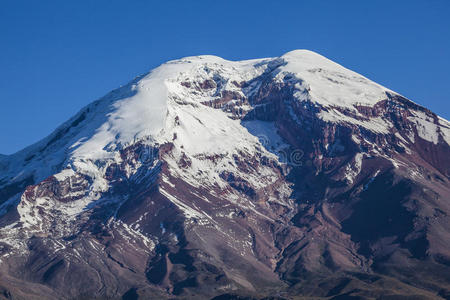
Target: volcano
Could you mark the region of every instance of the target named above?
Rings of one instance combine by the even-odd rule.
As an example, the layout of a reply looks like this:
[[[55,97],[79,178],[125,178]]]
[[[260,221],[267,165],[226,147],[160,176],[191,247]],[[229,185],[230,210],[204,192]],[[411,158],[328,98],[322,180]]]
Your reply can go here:
[[[168,62],[90,104],[44,139],[12,155],[0,157],[0,297],[7,299],[306,299],[450,299],[450,123],[424,107],[316,53],[305,50],[295,50],[279,57],[231,62],[215,56],[188,57]]]

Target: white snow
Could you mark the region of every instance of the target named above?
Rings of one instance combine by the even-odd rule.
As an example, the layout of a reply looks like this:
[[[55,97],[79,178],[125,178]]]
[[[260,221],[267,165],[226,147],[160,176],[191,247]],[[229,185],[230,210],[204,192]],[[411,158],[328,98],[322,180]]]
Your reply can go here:
[[[254,136],[258,137],[260,142],[267,150],[276,154],[280,151],[288,146],[283,140],[279,134],[278,131],[273,122],[262,121],[258,120],[253,120],[249,121],[243,121],[241,124]]]
[[[323,106],[329,107],[328,111],[322,111],[318,116],[329,122],[343,122],[352,123],[379,133],[388,133],[392,124],[381,118],[373,118],[363,122],[346,116],[331,108],[338,106],[355,111],[354,104],[372,105],[386,98],[385,91],[393,92],[373,82],[366,78],[335,63],[316,53],[305,50],[294,50],[280,57],[241,61],[230,61],[214,56],[202,56],[188,57],[166,63],[147,74],[118,89],[111,92],[99,100],[89,105],[43,140],[13,155],[0,157],[1,177],[20,181],[32,175],[38,182],[68,166],[79,165],[72,168],[77,172],[85,167],[91,169],[87,160],[117,160],[117,150],[143,138],[154,144],[167,127],[166,121],[168,114],[186,111],[180,104],[195,105],[194,112],[187,112],[184,119],[184,136],[179,136],[193,152],[200,143],[207,142],[211,145],[221,137],[215,137],[222,125],[220,111],[203,109],[201,102],[211,101],[218,97],[213,94],[225,90],[250,95],[256,91],[261,82],[255,81],[243,90],[235,86],[234,82],[250,81],[268,70],[275,76],[275,80],[284,80],[286,76],[291,76],[297,91],[295,94],[299,101],[309,100]],[[182,87],[181,82],[196,83],[213,79],[219,83],[218,92],[213,89],[199,91]],[[209,116],[213,120],[217,118],[217,125],[210,127],[210,132],[191,130],[191,126],[199,128],[196,119],[202,119]],[[426,120],[419,122],[420,132],[424,137],[435,142],[434,129]],[[441,134],[448,142],[450,134],[445,124]],[[251,108],[242,106],[243,110]]]
[[[408,117],[409,120],[415,123],[418,135],[423,139],[433,143],[437,144],[439,140],[438,125],[434,123],[434,119],[423,112],[419,111],[410,111],[415,117]]]
[[[360,144],[361,142],[360,138],[356,135],[354,134],[352,134],[351,138],[355,144]]]
[[[373,182],[380,172],[380,170],[377,170],[375,173],[364,186],[363,190],[367,190],[371,183]]]
[[[293,74],[296,78],[300,79],[305,83],[300,87],[299,94],[300,100],[304,100],[305,95],[303,90],[306,88],[310,100],[326,106],[336,106],[345,107],[354,110],[354,104],[372,106],[379,101],[386,99],[386,92],[395,93],[388,89],[364,77],[359,74],[347,69],[336,63],[314,52],[306,50],[294,50],[280,57],[287,63],[280,67],[277,77],[280,81],[288,74]]]
[[[68,227],[70,221],[95,204],[110,187],[111,183],[104,176],[110,164],[123,164],[119,151],[125,147],[137,142],[152,146],[173,143],[175,149],[165,158],[171,176],[180,178],[195,187],[229,189],[229,183],[219,176],[224,170],[238,175],[256,189],[263,189],[277,181],[279,177],[272,169],[261,164],[246,172],[239,169],[234,157],[264,157],[280,161],[276,154],[286,146],[273,123],[258,121],[241,121],[231,119],[229,111],[212,108],[204,105],[220,98],[224,91],[236,93],[234,98],[244,98],[254,94],[261,85],[261,81],[254,81],[245,88],[239,87],[239,83],[251,81],[265,72],[272,75],[276,81],[288,80],[294,88],[296,101],[310,101],[325,108],[317,116],[328,122],[352,124],[377,133],[390,134],[393,125],[384,117],[362,118],[356,110],[355,105],[373,105],[387,97],[385,92],[393,92],[315,53],[305,50],[296,50],[279,57],[234,62],[213,56],[188,57],[166,63],[87,106],[43,140],[13,155],[0,157],[0,182],[18,182],[32,176],[37,184],[52,174],[58,181],[71,180],[80,175],[88,178],[89,187],[81,199],[66,204],[44,197],[37,197],[36,201],[29,201],[22,195],[18,210],[22,222],[27,226],[43,229],[40,211],[50,213],[50,208],[60,212],[58,221],[68,222],[60,225]],[[448,144],[450,137],[450,126],[448,121],[439,118],[439,125],[426,113],[414,112],[410,120],[416,123],[419,136],[434,143],[439,141],[439,133]],[[161,192],[190,218],[210,219],[208,215],[188,205],[162,188]],[[346,170],[346,178],[351,183],[360,172],[363,155],[358,153]],[[244,202],[243,206],[257,213],[253,203],[230,191],[227,195],[230,202]],[[133,178],[141,164],[124,165],[127,178]],[[179,163],[184,154],[189,158],[191,165],[187,168],[180,167]],[[282,199],[288,199],[290,186],[281,186]],[[361,118],[355,119],[341,113],[342,109],[350,110]],[[167,177],[162,177],[167,189],[176,188]],[[201,82],[214,82],[215,88],[201,88]],[[7,201],[8,205],[18,202],[20,195],[14,195]],[[140,235],[130,228],[123,226],[128,235]],[[248,103],[239,107],[244,111],[252,109]],[[228,104],[239,103],[240,99],[228,99]],[[360,139],[353,135],[354,142],[361,143]],[[80,196],[80,192],[73,192],[71,196]],[[123,199],[107,199],[107,201],[119,201]],[[1,206],[0,211],[4,211],[7,206]],[[415,136],[408,136],[413,142]],[[148,168],[156,168],[156,163]]]
[[[438,117],[438,121],[440,125],[440,129],[441,135],[447,144],[450,145],[450,122],[440,117]]]
[[[408,140],[407,142],[403,137],[404,136],[402,136],[397,132],[395,132],[395,136],[405,144],[408,144]]]
[[[324,111],[319,112],[318,116],[325,121],[335,123],[347,123],[359,126],[376,133],[389,134],[392,127],[391,122],[380,117],[372,118],[370,120],[364,121],[353,118],[343,114],[337,110],[333,109],[329,109],[328,111],[322,110]]]
[[[58,181],[62,181],[71,176],[75,175],[75,172],[71,169],[65,169],[58,173],[53,175]]]
[[[354,158],[352,162],[348,164],[345,170],[344,176],[346,180],[349,184],[352,184],[361,171],[362,163],[363,157],[364,159],[364,154],[362,153],[357,153]]]
[[[131,86],[132,95],[127,98],[119,100],[112,104],[113,109],[108,115],[104,123],[98,128],[93,136],[85,141],[81,141],[76,149],[73,153],[73,157],[89,158],[94,160],[104,157],[108,157],[109,148],[110,144],[127,145],[132,142],[148,136],[154,136],[160,132],[163,128],[167,110],[168,89],[167,84],[168,80],[175,79],[179,73],[190,69],[190,64],[168,63],[154,70],[137,83]]]
[[[190,207],[174,196],[167,192],[163,189],[160,189],[161,194],[174,203],[184,214],[187,218],[189,218],[204,219],[204,215],[198,211]]]

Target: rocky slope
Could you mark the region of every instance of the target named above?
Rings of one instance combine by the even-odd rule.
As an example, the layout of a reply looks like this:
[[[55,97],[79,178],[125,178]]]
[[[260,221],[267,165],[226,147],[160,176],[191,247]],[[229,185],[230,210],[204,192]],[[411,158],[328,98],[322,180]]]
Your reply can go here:
[[[423,107],[313,52],[298,49],[276,58],[234,62],[211,56],[190,57],[166,63],[89,105],[43,140],[13,155],[0,157],[0,297],[19,299],[144,299],[152,298],[211,299],[258,299],[266,297],[297,299],[304,297],[345,298],[415,297],[419,299],[450,298],[450,123]]]

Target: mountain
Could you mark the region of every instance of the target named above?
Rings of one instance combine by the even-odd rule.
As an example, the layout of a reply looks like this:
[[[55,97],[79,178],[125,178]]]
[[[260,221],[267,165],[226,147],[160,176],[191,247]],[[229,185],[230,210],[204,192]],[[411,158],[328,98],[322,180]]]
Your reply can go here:
[[[450,299],[450,123],[429,110],[313,52],[297,49],[279,57],[234,62],[213,56],[189,57],[168,62],[87,106],[43,140],[12,155],[0,157],[0,294],[7,299],[270,299],[302,299],[308,297],[331,299],[355,299],[378,298]]]

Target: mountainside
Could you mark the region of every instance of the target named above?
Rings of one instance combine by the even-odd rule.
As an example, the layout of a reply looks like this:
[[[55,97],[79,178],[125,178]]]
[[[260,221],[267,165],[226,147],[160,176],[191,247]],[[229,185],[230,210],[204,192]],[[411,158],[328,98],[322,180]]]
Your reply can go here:
[[[329,299],[414,297],[418,299],[450,299],[450,123],[427,109],[313,52],[298,49],[279,57],[235,62],[212,56],[189,57],[166,63],[87,106],[43,140],[15,154],[0,157],[0,299],[241,299],[323,297]]]

